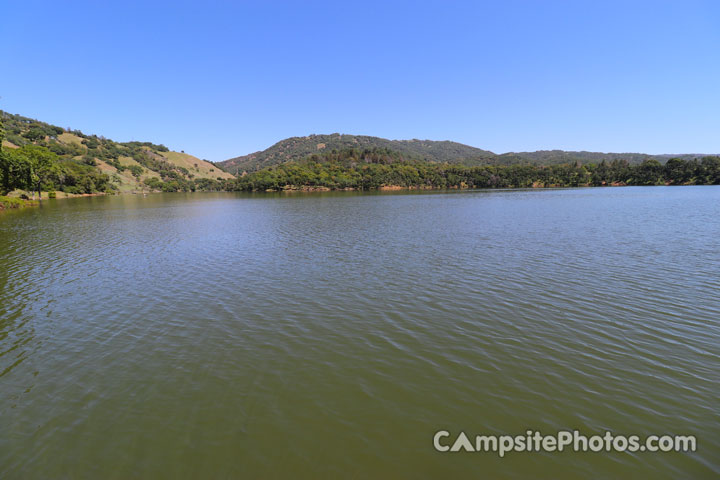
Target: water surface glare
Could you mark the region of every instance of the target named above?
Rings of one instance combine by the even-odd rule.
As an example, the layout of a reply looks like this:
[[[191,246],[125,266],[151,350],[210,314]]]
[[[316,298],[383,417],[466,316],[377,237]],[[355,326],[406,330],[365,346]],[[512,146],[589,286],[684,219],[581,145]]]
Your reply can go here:
[[[720,187],[633,187],[624,188],[395,194],[340,193],[283,195],[173,194],[60,200],[0,215],[0,478],[107,478],[719,478],[720,463]],[[697,435],[697,453],[511,453],[502,459],[490,453],[440,453],[433,450],[432,435],[442,429],[474,435],[579,429],[585,433]]]

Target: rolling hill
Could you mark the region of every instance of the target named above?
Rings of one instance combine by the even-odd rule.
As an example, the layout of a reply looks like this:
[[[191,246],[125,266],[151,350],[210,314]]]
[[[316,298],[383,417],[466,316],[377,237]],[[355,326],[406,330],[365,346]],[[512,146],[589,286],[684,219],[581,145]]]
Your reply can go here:
[[[363,150],[385,149],[402,155],[405,160],[410,159],[426,161],[433,163],[446,163],[470,166],[531,164],[536,165],[555,165],[567,163],[599,163],[603,161],[626,160],[631,164],[639,164],[646,160],[655,159],[664,164],[669,158],[682,158],[687,160],[707,156],[704,154],[652,155],[640,153],[612,153],[552,150],[529,152],[512,152],[500,154],[451,141],[413,140],[390,140],[378,137],[340,134],[336,133],[328,135],[311,135],[303,137],[293,137],[280,141],[265,150],[229,159],[215,164],[227,172],[236,175],[291,161],[296,161],[314,154],[348,149]]]
[[[336,133],[327,135],[312,135],[304,137],[293,137],[280,141],[266,150],[230,159],[216,164],[226,171],[235,174],[258,170],[268,166],[284,163],[288,161],[298,160],[315,153],[322,153],[334,150],[353,149],[385,149],[402,154],[405,158],[435,162],[464,163],[495,157],[494,153],[455,142],[447,141],[411,140],[390,140],[377,137],[340,134]]]

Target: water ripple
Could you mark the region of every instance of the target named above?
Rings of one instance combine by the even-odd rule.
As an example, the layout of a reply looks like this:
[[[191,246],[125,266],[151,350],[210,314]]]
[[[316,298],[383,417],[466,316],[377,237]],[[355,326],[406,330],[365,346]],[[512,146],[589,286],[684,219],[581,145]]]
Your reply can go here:
[[[684,187],[440,193],[397,195],[167,195],[69,200],[0,216],[0,421],[0,476],[9,478],[88,477],[380,477],[497,476],[523,478],[545,471],[548,476],[635,476],[708,478],[720,474],[715,452],[719,450],[720,314],[718,187]],[[432,432],[444,428],[479,433],[520,434],[530,428],[549,432],[577,428],[589,434],[605,431],[642,435],[672,433],[697,435],[701,449],[693,454],[518,454],[508,461],[486,456],[440,456],[430,448]]]

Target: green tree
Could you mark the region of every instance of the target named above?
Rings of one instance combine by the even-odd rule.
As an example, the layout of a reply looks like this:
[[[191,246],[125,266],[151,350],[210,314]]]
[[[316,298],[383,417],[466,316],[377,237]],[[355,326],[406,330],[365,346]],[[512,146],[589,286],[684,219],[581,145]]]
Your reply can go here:
[[[139,178],[141,174],[142,176],[143,171],[143,167],[139,165],[132,165],[128,167],[128,168],[134,177]]]
[[[662,185],[664,178],[664,168],[656,159],[650,159],[642,162],[639,166],[635,167],[634,184],[639,185]]]
[[[3,151],[3,142],[5,137],[5,133],[2,118],[0,114],[0,185],[3,187],[0,187],[0,194],[4,194],[7,173],[5,171],[5,155]]]
[[[0,117],[0,194],[4,195],[16,189],[21,189],[28,188],[30,181],[30,165],[27,158],[16,150],[8,150],[3,148],[2,144],[5,134],[3,123]]]
[[[665,176],[667,180],[673,184],[683,184],[692,182],[696,169],[697,165],[695,161],[689,162],[679,158],[671,158],[665,165]]]
[[[37,141],[44,138],[46,136],[44,131],[41,128],[37,127],[33,127],[22,135],[30,141]]]
[[[698,169],[701,177],[702,183],[715,185],[720,184],[720,157],[704,157]]]
[[[57,155],[45,148],[33,145],[25,145],[14,152],[23,166],[26,178],[25,183],[25,187],[37,192],[41,200],[41,191],[44,186],[47,186],[48,182],[53,176],[57,177],[60,173],[59,166],[57,162]]]
[[[0,193],[6,194],[16,189],[26,189],[31,188],[31,182],[32,176],[31,167],[28,158],[23,155],[17,150],[4,150],[0,155],[0,177],[2,177],[2,185]]]

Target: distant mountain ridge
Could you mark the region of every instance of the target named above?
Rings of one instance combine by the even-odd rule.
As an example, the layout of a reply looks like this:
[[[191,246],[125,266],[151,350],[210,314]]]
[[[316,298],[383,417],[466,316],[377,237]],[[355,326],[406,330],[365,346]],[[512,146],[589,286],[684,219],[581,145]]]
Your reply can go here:
[[[488,165],[539,164],[552,165],[566,163],[599,163],[603,161],[609,162],[619,159],[634,164],[653,159],[663,163],[672,158],[694,159],[706,156],[706,154],[669,154],[655,155],[639,153],[609,153],[581,151],[546,150],[531,152],[511,152],[500,154],[452,141],[414,140],[391,140],[378,137],[334,133],[301,137],[291,137],[276,143],[267,149],[215,163],[220,168],[235,175],[259,170],[266,167],[298,160],[314,154],[335,150],[354,149],[386,149],[401,154],[404,158],[439,163],[460,164],[470,166]]]
[[[626,152],[627,153],[612,153],[581,151],[542,150],[531,152],[512,152],[496,155],[497,160],[512,159],[511,163],[521,163],[525,162],[539,164],[551,164],[570,163],[578,161],[598,163],[603,161],[610,162],[614,160],[626,160],[632,164],[642,163],[643,161],[653,159],[664,163],[671,158],[681,158],[686,160],[708,156],[708,154],[664,154],[654,155],[650,154]],[[507,162],[500,161],[500,165]]]

